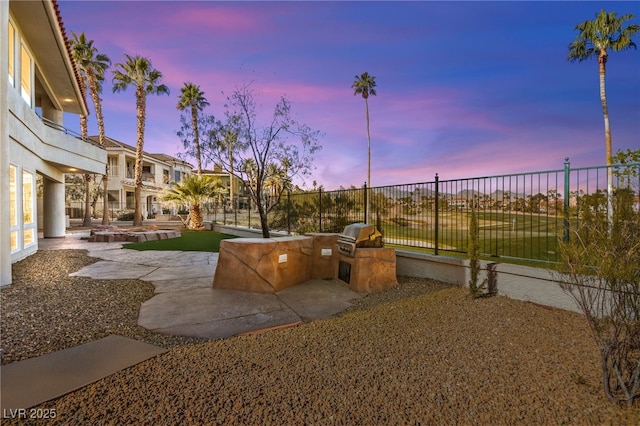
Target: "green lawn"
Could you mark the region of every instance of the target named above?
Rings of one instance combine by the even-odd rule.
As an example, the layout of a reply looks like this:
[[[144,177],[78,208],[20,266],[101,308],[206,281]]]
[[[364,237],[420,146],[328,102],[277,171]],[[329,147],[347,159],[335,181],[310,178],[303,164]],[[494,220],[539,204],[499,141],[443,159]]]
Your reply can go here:
[[[142,251],[147,250],[186,251],[219,252],[220,240],[235,238],[237,237],[213,231],[181,231],[181,237],[163,240],[135,243],[131,243],[123,245],[124,248]]]
[[[557,262],[557,241],[563,237],[563,218],[549,215],[525,213],[488,211],[479,213],[480,229],[479,235],[480,251],[490,259],[501,258],[516,258],[538,262]],[[468,212],[444,212],[440,221],[438,240],[441,254],[454,255],[466,252],[468,248]],[[403,239],[428,242],[432,244],[435,240],[435,218],[429,215],[426,220],[409,220],[407,226],[401,226],[390,221],[383,223],[381,230],[386,238],[399,240]],[[418,247],[396,246],[401,249],[414,250]],[[572,218],[570,226],[575,230],[576,220]]]

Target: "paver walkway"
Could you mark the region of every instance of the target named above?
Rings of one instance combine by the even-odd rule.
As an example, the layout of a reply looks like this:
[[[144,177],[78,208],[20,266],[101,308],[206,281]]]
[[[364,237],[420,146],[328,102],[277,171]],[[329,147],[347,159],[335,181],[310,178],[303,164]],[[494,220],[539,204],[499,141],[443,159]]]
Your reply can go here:
[[[112,374],[160,354],[166,352],[166,349],[121,336],[111,335],[102,339],[74,347],[5,365],[0,369],[1,387],[1,407],[3,415],[18,414],[16,410],[29,408],[87,385]]]

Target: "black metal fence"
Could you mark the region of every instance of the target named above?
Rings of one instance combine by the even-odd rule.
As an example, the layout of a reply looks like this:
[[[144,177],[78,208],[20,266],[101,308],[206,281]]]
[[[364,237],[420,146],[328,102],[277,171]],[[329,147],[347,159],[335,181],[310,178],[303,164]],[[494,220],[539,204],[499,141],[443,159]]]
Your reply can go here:
[[[611,210],[607,196],[623,188],[632,192],[636,211],[640,210],[638,191],[640,187],[640,163],[621,165],[578,168],[571,168],[567,158],[563,169],[516,174],[445,180],[439,179],[438,175],[430,182],[367,188],[306,192],[288,194],[268,216],[269,229],[293,234],[302,234],[312,232],[341,232],[347,224],[365,221],[367,205],[370,206],[369,222],[374,223],[383,234],[385,245],[400,248],[422,250],[433,252],[466,253],[469,245],[469,222],[472,209],[478,218],[480,251],[485,257],[524,259],[530,261],[557,262],[556,248],[559,240],[568,238],[570,230],[577,226],[583,208]],[[217,223],[255,228],[261,227],[257,212],[247,208],[229,213],[210,214],[207,219]],[[367,193],[371,200],[367,204]]]
[[[313,232],[340,233],[347,224],[365,221],[366,216],[383,233],[386,246],[439,253],[466,253],[469,245],[469,222],[472,209],[478,219],[480,251],[485,257],[524,259],[530,261],[553,262],[557,260],[556,250],[559,239],[568,239],[570,229],[576,227],[584,208],[612,211],[608,202],[620,188],[631,191],[636,211],[640,211],[640,163],[580,168],[571,168],[567,158],[562,169],[536,172],[446,180],[440,180],[437,174],[433,181],[380,187],[303,192],[285,194],[278,205],[268,214],[269,229],[295,235]],[[205,221],[239,227],[260,229],[260,219],[257,211],[246,197],[235,197],[233,202],[223,196],[210,200],[202,206]],[[159,205],[154,218],[162,220],[179,220],[175,213],[186,215],[186,211],[174,211],[175,207]],[[110,207],[112,220],[116,220],[133,210],[114,205]],[[82,203],[77,203],[77,216],[82,212]],[[101,217],[100,202],[97,216]],[[154,215],[148,213],[148,218],[153,219]]]

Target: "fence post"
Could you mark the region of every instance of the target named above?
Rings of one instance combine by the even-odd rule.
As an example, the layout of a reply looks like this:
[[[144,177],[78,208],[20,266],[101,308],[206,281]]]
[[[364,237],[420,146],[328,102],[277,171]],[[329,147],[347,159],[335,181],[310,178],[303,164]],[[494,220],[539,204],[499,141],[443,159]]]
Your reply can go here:
[[[565,243],[569,241],[570,238],[569,233],[570,229],[569,214],[569,202],[570,194],[569,196],[570,188],[570,166],[569,157],[566,157],[564,164],[564,227],[564,231],[563,240]]]
[[[291,211],[291,195],[290,190],[287,190],[287,235],[291,235],[291,217],[290,219]]]
[[[223,202],[222,210],[223,208],[223,225],[227,225],[226,220],[226,208],[227,200],[226,195]]]
[[[436,172],[435,179],[435,221],[434,244],[434,254],[438,256],[438,250],[439,230],[438,232],[439,226],[439,177]]]
[[[368,189],[366,181],[364,184],[364,220],[365,224],[367,222],[368,214],[367,208],[368,206]]]
[[[322,232],[322,188],[319,188],[318,195],[319,193],[319,204],[318,202],[319,208],[319,232]]]

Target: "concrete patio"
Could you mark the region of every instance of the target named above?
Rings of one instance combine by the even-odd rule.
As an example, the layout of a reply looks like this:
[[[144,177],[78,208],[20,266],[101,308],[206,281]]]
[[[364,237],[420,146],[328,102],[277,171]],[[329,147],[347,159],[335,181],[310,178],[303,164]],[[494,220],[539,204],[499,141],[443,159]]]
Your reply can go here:
[[[333,316],[349,307],[361,295],[332,280],[311,280],[273,294],[257,294],[240,291],[213,288],[212,283],[219,253],[176,251],[140,251],[123,248],[121,242],[88,242],[82,239],[87,234],[68,234],[66,238],[56,239],[40,239],[40,250],[86,249],[90,255],[101,260],[72,274],[97,279],[138,279],[153,283],[156,295],[142,304],[138,324],[154,332],[208,338],[224,338],[243,333]]]

